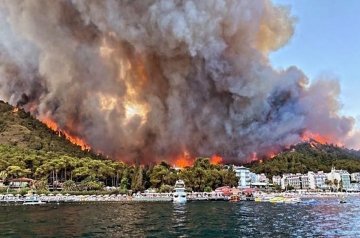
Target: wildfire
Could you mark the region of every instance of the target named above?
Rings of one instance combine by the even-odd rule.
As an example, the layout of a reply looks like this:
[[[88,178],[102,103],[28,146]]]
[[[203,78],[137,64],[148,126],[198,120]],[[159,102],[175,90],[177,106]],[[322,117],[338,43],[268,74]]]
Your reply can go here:
[[[20,110],[19,109],[18,107],[14,107],[13,111],[11,112],[16,113]]]
[[[266,155],[266,157],[271,159],[275,157],[277,154],[277,152],[273,151],[269,151]]]
[[[70,141],[72,143],[81,147],[82,150],[89,150],[90,148],[90,146],[82,139],[77,136],[75,136],[68,132],[64,130],[60,129],[56,122],[50,118],[42,118],[41,120],[47,127],[56,132],[59,133],[59,137],[62,133],[64,135],[66,139]]]
[[[251,154],[250,161],[256,161],[260,159],[257,157],[257,154],[258,153],[254,152]]]
[[[125,116],[127,120],[129,120],[135,116],[137,116],[141,117],[141,121],[143,124],[146,120],[146,118],[145,117],[148,111],[146,107],[140,104],[132,103],[133,102],[129,102],[125,104]]]
[[[176,167],[183,168],[189,166],[191,166],[193,164],[193,160],[188,152],[184,151],[183,154],[179,155],[175,160],[174,163]]]
[[[328,135],[322,135],[315,133],[311,133],[313,132],[306,131],[302,136],[302,140],[304,141],[308,141],[312,139],[322,144],[331,143],[335,144],[339,146],[342,146],[342,142],[341,144],[337,139],[335,139]]]
[[[222,164],[223,162],[223,158],[220,156],[215,154],[215,155],[212,156],[210,160],[210,163],[215,165]]]

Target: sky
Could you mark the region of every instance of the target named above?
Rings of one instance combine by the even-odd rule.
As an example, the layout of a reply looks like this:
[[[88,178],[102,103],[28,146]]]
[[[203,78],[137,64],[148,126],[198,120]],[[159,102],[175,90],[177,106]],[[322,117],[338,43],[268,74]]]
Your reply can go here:
[[[322,75],[327,75],[338,78],[342,89],[340,98],[342,105],[341,113],[345,115],[349,115],[357,118],[357,126],[360,127],[360,16],[359,12],[360,8],[360,0],[273,0],[274,3],[290,6],[291,10],[291,14],[297,18],[294,36],[286,46],[275,52],[270,55],[270,60],[275,68],[285,68],[292,65],[296,65],[312,80]]]

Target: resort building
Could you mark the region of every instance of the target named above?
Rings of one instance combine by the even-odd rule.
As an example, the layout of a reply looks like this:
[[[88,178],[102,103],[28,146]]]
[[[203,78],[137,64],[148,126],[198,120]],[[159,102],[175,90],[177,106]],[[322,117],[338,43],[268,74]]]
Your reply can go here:
[[[285,188],[291,187],[295,189],[301,189],[301,174],[284,174],[281,181],[281,185],[282,189],[287,189]]]
[[[341,178],[341,181],[342,189],[346,190],[350,189],[351,186],[350,175],[347,171],[342,171],[340,174]]]
[[[257,183],[268,184],[269,182],[269,180],[264,173],[260,174],[257,174],[250,172],[251,184]]]
[[[272,182],[274,185],[278,185],[281,186],[281,176],[273,176],[272,178]]]
[[[355,172],[357,173],[352,173],[351,176],[351,182],[359,183],[360,181],[360,172]]]
[[[341,186],[342,189],[347,190],[350,188],[350,175],[347,171],[343,170],[337,170],[333,167],[330,173],[327,174],[327,178],[338,190]]]
[[[308,172],[309,184],[309,188],[312,189],[326,189],[327,187],[326,183],[327,177],[327,176],[323,171],[319,171],[316,173],[315,173],[311,171]]]
[[[301,189],[308,189],[306,190],[310,189],[310,187],[309,176],[307,174],[303,174],[300,176],[301,184]]]
[[[234,166],[234,171],[235,169],[236,176],[239,180],[238,183],[238,187],[241,188],[250,188],[251,180],[250,174],[250,170],[247,168],[243,166]]]

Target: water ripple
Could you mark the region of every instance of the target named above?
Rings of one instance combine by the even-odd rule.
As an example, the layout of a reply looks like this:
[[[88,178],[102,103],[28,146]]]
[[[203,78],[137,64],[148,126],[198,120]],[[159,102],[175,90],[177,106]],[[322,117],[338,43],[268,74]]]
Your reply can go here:
[[[0,206],[0,237],[149,237],[263,237],[360,237],[360,198],[353,197],[345,204],[339,204],[337,199],[321,199],[317,205],[256,203],[248,202],[233,203],[225,202],[190,202],[186,204],[158,203],[129,203],[95,204],[72,204],[50,205],[36,207],[26,206]]]

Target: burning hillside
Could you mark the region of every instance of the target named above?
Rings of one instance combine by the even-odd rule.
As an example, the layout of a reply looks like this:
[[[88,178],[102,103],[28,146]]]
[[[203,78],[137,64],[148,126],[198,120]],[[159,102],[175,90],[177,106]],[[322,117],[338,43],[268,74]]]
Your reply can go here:
[[[322,138],[327,142],[357,147],[354,118],[339,115],[339,83],[333,79],[318,79],[311,83],[299,68],[293,67],[283,70],[276,70],[271,67],[268,58],[269,53],[278,49],[288,42],[293,33],[294,20],[287,8],[275,5],[269,0],[250,1],[246,0],[211,0],[205,1],[183,0],[84,1],[80,0],[0,0],[0,98],[25,109],[54,129],[66,134],[72,142],[105,154],[115,159],[145,162],[157,160],[180,161],[186,165],[193,157],[219,155],[219,159],[214,159],[214,163],[220,163],[221,159],[243,161],[253,157],[254,153],[259,157],[276,153],[284,148],[310,137]],[[185,152],[189,155],[189,159],[183,157]]]

